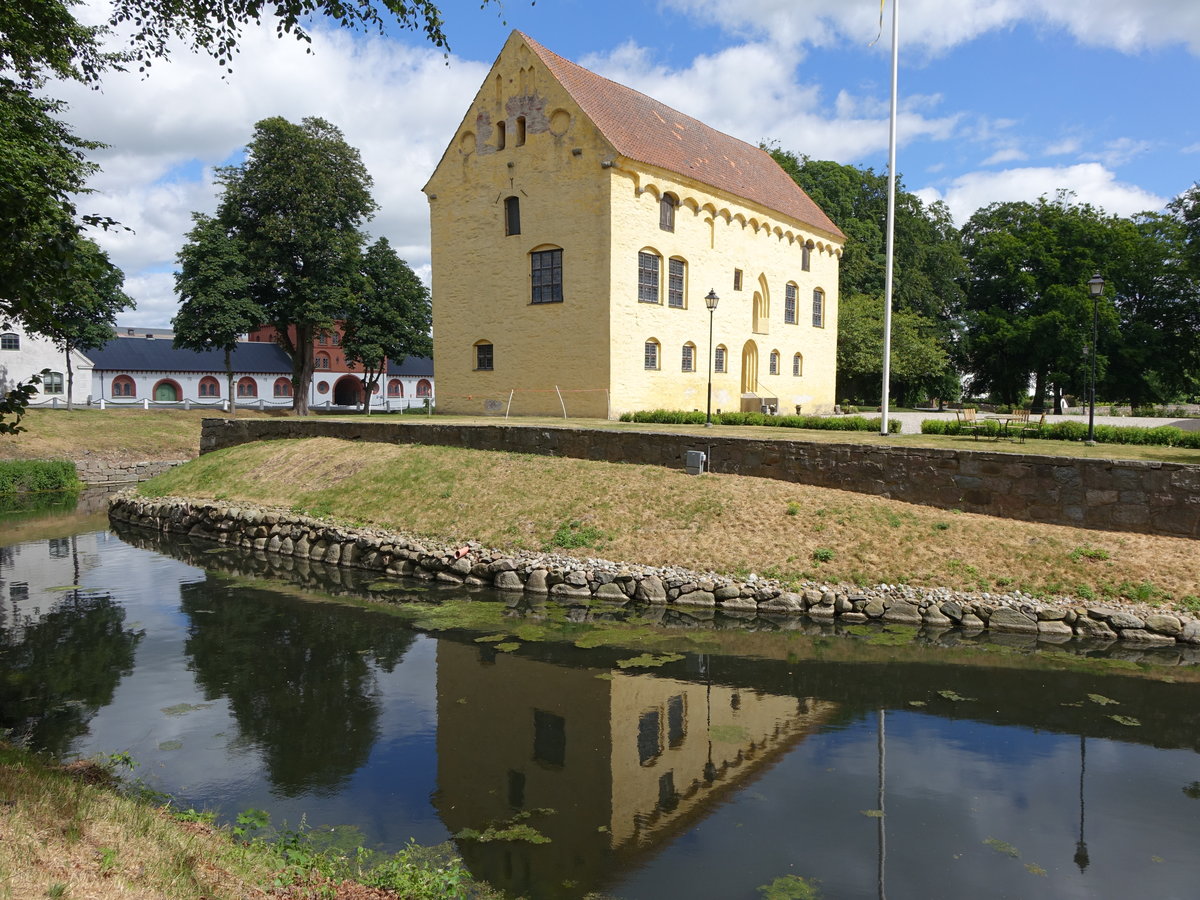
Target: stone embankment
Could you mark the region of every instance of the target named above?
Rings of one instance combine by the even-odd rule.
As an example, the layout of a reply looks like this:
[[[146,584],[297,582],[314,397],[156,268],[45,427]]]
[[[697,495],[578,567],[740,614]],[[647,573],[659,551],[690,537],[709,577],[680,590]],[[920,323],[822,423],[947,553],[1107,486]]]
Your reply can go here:
[[[185,460],[163,460],[116,462],[100,459],[85,458],[75,460],[76,471],[80,480],[89,485],[124,484],[145,481],[187,461]]]
[[[283,510],[178,498],[142,498],[124,492],[111,499],[109,518],[137,526],[241,548],[452,585],[474,586],[547,597],[567,604],[634,603],[715,609],[735,615],[800,616],[849,624],[875,621],[917,627],[1034,635],[1040,640],[1058,642],[1079,638],[1107,642],[1119,640],[1146,646],[1200,643],[1200,619],[1153,610],[1045,602],[1021,593],[992,594],[886,585],[864,588],[806,582],[790,586],[751,574],[743,580],[673,567],[652,567],[526,551],[512,552],[485,548],[475,542],[444,547],[383,530],[347,527]]]

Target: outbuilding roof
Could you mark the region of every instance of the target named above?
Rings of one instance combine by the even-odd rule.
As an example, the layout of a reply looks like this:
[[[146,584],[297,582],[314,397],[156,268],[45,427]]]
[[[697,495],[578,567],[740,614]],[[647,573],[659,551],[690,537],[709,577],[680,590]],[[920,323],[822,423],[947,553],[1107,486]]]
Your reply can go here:
[[[432,378],[434,373],[433,359],[420,356],[407,356],[399,364],[389,358],[387,376],[427,377]]]
[[[175,348],[169,339],[124,337],[110,340],[100,348],[85,353],[93,362],[95,370],[116,371],[154,371],[219,373],[225,370],[224,351],[214,350],[200,352]],[[231,356],[233,370],[238,373],[291,374],[292,368],[289,358],[276,344],[267,342],[239,342]]]
[[[845,235],[795,181],[761,148],[727,135],[644,94],[592,72],[554,53],[522,32],[518,33],[621,156],[698,180],[703,183],[754,202],[844,241]]]

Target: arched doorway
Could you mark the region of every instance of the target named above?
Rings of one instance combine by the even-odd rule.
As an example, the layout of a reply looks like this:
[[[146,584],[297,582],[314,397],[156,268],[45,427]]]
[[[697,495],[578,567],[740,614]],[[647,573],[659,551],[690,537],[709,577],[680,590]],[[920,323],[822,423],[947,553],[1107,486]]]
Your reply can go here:
[[[752,339],[745,343],[742,352],[741,379],[741,391],[743,395],[757,393],[758,385],[758,349],[756,344]]]
[[[342,377],[335,383],[333,391],[333,404],[339,406],[356,406],[362,404],[363,392],[361,380],[354,376],[347,375]]]
[[[153,399],[157,402],[176,402],[180,400],[180,390],[178,385],[173,380],[165,379],[158,382],[153,389]]]

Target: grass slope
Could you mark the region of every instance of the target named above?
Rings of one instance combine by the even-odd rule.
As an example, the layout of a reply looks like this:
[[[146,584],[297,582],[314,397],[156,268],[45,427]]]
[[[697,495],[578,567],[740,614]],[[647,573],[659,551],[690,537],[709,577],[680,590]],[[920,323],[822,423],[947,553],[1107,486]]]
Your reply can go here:
[[[359,444],[327,439],[250,444],[207,455],[141,486],[143,493],[248,501],[435,538],[480,541],[491,547],[536,549],[563,547],[572,554],[656,565],[677,565],[732,574],[753,572],[786,580],[816,580],[862,584],[895,583],[985,591],[1022,590],[1038,595],[1163,603],[1171,601],[1200,609],[1200,584],[1195,541],[1021,522],[930,508],[863,495],[758,478],[710,474],[699,477],[656,467],[435,447]]]

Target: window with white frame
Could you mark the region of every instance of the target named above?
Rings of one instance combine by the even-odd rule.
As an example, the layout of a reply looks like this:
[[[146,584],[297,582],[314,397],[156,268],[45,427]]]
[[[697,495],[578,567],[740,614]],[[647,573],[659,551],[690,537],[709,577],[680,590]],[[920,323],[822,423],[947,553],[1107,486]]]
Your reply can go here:
[[[668,275],[668,307],[681,309],[685,307],[685,286],[686,264],[682,259],[673,258],[669,260]]]
[[[20,337],[15,333],[5,333],[0,336],[0,350],[11,350],[16,351],[20,349]]]
[[[43,394],[52,395],[61,395],[64,391],[64,378],[62,373],[58,372],[47,372],[43,377],[41,390]]]
[[[656,340],[652,339],[645,342],[644,349],[644,368],[647,370],[657,370],[659,367],[659,344]]]
[[[660,303],[660,269],[661,259],[657,254],[647,251],[640,251],[638,257],[638,299],[640,303]]]

